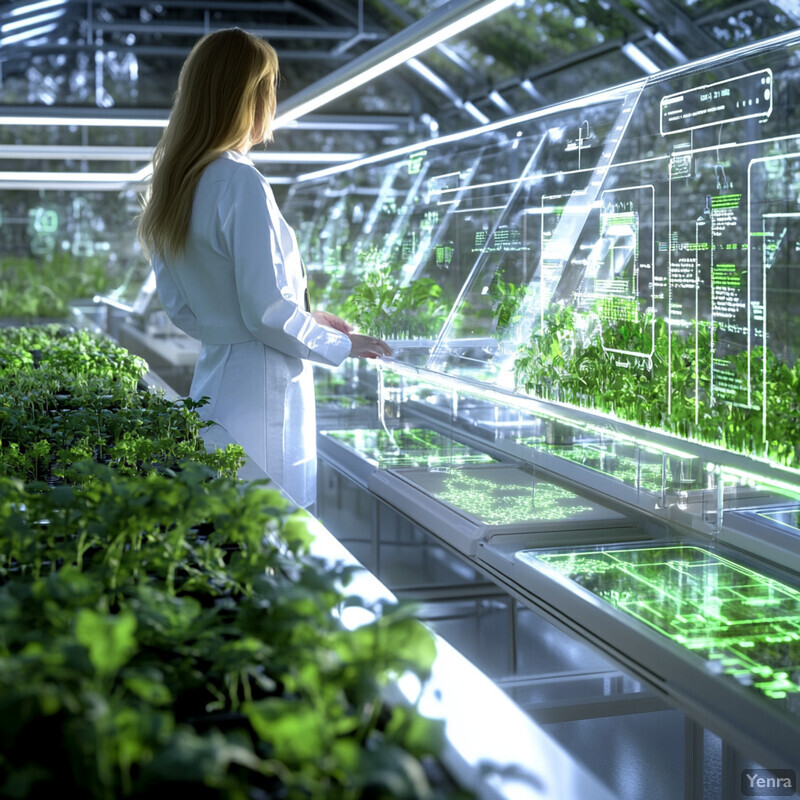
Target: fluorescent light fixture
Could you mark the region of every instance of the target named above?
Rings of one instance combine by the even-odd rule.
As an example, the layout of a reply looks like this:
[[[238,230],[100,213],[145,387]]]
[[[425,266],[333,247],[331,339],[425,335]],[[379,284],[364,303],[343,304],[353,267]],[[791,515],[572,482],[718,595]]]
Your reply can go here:
[[[364,153],[351,153],[343,152],[337,153],[272,151],[268,150],[264,152],[249,152],[248,157],[255,163],[278,163],[291,164],[300,163],[321,164],[346,163],[362,157]]]
[[[660,68],[639,48],[634,44],[629,42],[622,46],[621,50],[632,62],[638,66],[647,74],[654,74],[659,72]]]
[[[100,127],[166,127],[168,120],[164,118],[128,118],[110,115],[106,116],[82,116],[78,115],[50,116],[45,114],[35,115],[27,115],[17,114],[5,116],[0,113],[0,125],[73,126]],[[6,40],[0,40],[1,45]]]
[[[490,122],[490,118],[484,114],[470,101],[465,101],[463,105],[464,110],[466,111],[481,124],[485,125]]]
[[[422,77],[446,96],[455,104],[461,105],[461,102],[454,90],[438,75],[416,58],[410,58],[405,65]]]
[[[514,114],[514,109],[497,90],[494,90],[489,93],[489,99],[499,108],[505,113],[510,114]]]
[[[109,182],[114,183],[124,182],[130,179],[131,173],[48,172],[22,171],[15,172],[1,171],[0,176],[0,184],[5,181],[26,182],[41,182],[68,181],[72,183],[92,184]]]
[[[33,159],[72,160],[77,159],[91,161],[151,161],[153,148],[149,147],[98,146],[40,145],[0,145],[0,159],[7,159],[20,160]]]
[[[55,30],[57,26],[55,22],[36,28],[7,36],[0,39],[0,47],[18,43],[34,38],[38,36],[42,36]]]
[[[661,32],[656,32],[653,36],[653,40],[679,64],[683,64],[688,63],[689,59],[678,47]]]
[[[67,0],[40,0],[42,1],[22,5],[15,8],[8,13],[12,17],[20,16],[26,14],[35,13],[46,9],[55,7],[66,4]]]
[[[531,80],[526,78],[520,83],[520,87],[529,95],[538,102],[544,103],[545,99],[541,93],[537,90]]]
[[[153,147],[44,145],[0,145],[0,159],[24,160],[28,159],[106,161],[152,161]],[[264,152],[250,152],[249,157],[257,163],[314,164],[332,164],[352,161],[363,156],[363,153],[353,152],[328,153],[324,152],[292,152],[271,150]]]
[[[34,115],[21,113],[5,114],[0,109],[0,126],[8,125],[111,127],[132,127],[165,128],[169,122],[167,116],[151,117],[146,116],[130,117],[115,115],[112,110],[108,113],[89,116],[68,113],[51,115],[46,112]],[[285,129],[304,130],[394,131],[408,126],[409,120],[405,118],[371,119],[365,116],[364,120],[322,115],[318,117],[296,120],[287,124]]]
[[[28,189],[35,188],[48,189],[118,191],[132,188],[141,183],[148,177],[150,166],[134,173],[99,173],[77,172],[36,172],[26,171],[10,172],[6,171],[0,172],[0,189]],[[274,185],[294,183],[294,178],[287,176],[265,176],[266,180]]]
[[[60,17],[65,13],[65,9],[58,10],[38,15],[31,17],[27,17],[19,19],[0,25],[0,33],[4,34],[34,25],[45,23]]]
[[[376,55],[386,51],[386,57],[360,70],[360,65],[376,57],[369,52],[324,79],[325,85],[330,84],[330,88],[315,92],[314,85],[303,91],[312,95],[307,100],[301,101],[276,117],[274,125],[276,129],[342,96],[455,35],[486,19],[513,4],[517,0],[491,0],[482,3],[463,2],[464,13],[417,39],[414,38],[415,29],[420,30],[417,26],[433,24],[424,18],[378,47]],[[338,71],[342,75],[357,68],[357,73],[343,80],[336,76]],[[398,44],[407,40],[409,44],[398,51],[392,52]],[[443,13],[449,11],[447,4],[438,10]],[[429,17],[437,16],[434,11]]]

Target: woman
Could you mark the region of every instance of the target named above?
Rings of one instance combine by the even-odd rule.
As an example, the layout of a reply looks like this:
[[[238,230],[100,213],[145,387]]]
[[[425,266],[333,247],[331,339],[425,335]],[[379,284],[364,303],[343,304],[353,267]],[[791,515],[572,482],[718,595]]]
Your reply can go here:
[[[332,314],[308,310],[305,274],[294,233],[281,216],[270,187],[246,155],[254,143],[270,141],[276,102],[278,59],[268,43],[237,28],[208,34],[196,44],[182,67],[170,121],[154,153],[152,182],[139,224],[139,238],[154,267],[161,304],[177,326],[203,343],[189,394],[194,398],[209,397],[200,414],[217,423],[206,431],[207,442],[240,442],[249,457],[302,507],[314,504],[316,491],[316,434],[311,361],[338,367],[348,356],[374,358],[392,353],[384,341],[354,333],[348,324]]]

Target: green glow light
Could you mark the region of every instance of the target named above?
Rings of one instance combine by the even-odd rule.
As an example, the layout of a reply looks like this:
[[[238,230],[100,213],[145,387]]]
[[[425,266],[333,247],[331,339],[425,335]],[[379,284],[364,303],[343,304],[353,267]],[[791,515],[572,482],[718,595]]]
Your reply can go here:
[[[388,434],[386,430],[369,428],[326,431],[325,435],[342,443],[353,449],[370,462],[382,469],[401,467],[426,466],[430,467],[453,466],[470,463],[489,463],[494,461],[491,456],[473,449],[433,430],[418,428],[408,428],[394,429]]]
[[[662,477],[665,467],[661,460],[661,455],[642,449],[640,459],[624,453],[625,445],[615,441],[577,443],[570,445],[550,445],[542,442],[541,437],[520,437],[515,439],[516,443],[558,456],[596,471],[610,476],[628,485],[637,486],[637,468],[638,466],[639,487],[647,491],[660,492],[662,487]],[[702,484],[696,479],[685,481],[680,477],[673,476],[673,467],[679,472],[682,465],[671,462],[666,465],[666,484],[667,488],[694,489],[702,488]],[[644,461],[645,454],[658,457],[657,461]]]
[[[518,552],[516,558],[534,567],[544,563],[617,608],[631,615],[709,662],[717,662],[723,673],[769,698],[780,702],[786,708],[800,717],[800,591],[792,587],[716,555],[700,547],[666,546],[591,552],[556,553]]]
[[[454,506],[490,525],[506,525],[523,523],[527,521],[560,521],[594,509],[589,506],[580,504],[583,498],[557,485],[531,478],[527,485],[518,479],[500,484],[489,478],[483,478],[461,471],[444,475],[442,489],[434,493],[437,498]]]

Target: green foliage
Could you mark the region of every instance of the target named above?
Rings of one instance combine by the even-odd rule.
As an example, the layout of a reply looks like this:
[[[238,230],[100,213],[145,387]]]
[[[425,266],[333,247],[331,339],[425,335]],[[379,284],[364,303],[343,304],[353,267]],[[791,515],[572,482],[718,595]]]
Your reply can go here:
[[[595,315],[576,314],[570,306],[552,307],[528,342],[519,347],[515,363],[515,385],[539,397],[615,414],[618,418],[751,455],[765,456],[787,466],[800,466],[800,360],[790,367],[760,346],[736,355],[730,363],[736,379],[753,388],[750,408],[741,402],[713,402],[711,382],[712,328],[703,322],[683,332],[669,331],[665,321],[644,313],[636,319],[601,324]],[[766,357],[766,432],[764,426],[762,379]]]
[[[522,306],[527,293],[527,285],[519,285],[503,280],[502,275],[496,272],[489,285],[489,296],[492,302],[492,311],[495,321],[495,333],[499,340],[503,339],[522,318]]]
[[[67,793],[93,798],[149,797],[184,791],[207,798],[462,798],[430,783],[423,761],[441,752],[442,723],[422,719],[413,707],[387,707],[383,687],[406,671],[426,680],[435,654],[432,637],[405,606],[367,603],[343,593],[351,568],[326,565],[310,555],[307,517],[266,484],[239,482],[232,462],[219,472],[195,451],[200,423],[193,404],[175,404],[137,389],[144,363],[93,334],[52,329],[3,330],[0,340],[0,427],[3,443],[0,482],[0,688],[0,795],[11,799]],[[354,604],[370,608],[374,621],[350,632],[341,624],[339,611]]]
[[[367,271],[344,303],[341,314],[362,333],[391,339],[426,337],[436,335],[444,322],[449,308],[442,302],[442,288],[430,278],[420,278],[405,286],[398,285],[389,268],[375,268]]]
[[[205,424],[196,413],[196,405],[189,399],[173,403],[160,394],[139,390],[139,382],[147,369],[144,361],[106,339],[86,331],[49,326],[25,328],[0,329],[0,474],[44,481],[81,480],[81,476],[73,474],[72,463],[92,458],[113,464],[118,470],[132,475],[155,468],[172,468],[190,458],[210,465],[227,474],[235,475],[242,463],[242,450],[234,446],[207,454],[199,432]]]
[[[0,282],[5,287],[0,296],[0,317],[21,318],[58,318],[68,315],[70,300],[91,298],[96,294],[105,292],[108,286],[108,277],[105,260],[97,258],[85,258],[75,259],[58,251],[52,259],[37,259],[7,256],[0,259]]]

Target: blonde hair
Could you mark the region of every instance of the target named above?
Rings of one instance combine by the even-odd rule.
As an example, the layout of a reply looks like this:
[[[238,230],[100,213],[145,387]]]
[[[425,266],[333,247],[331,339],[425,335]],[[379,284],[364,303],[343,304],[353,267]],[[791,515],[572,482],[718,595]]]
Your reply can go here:
[[[139,220],[139,240],[147,255],[178,257],[184,252],[191,217],[195,188],[205,168],[224,151],[272,139],[271,124],[275,114],[278,73],[277,53],[266,41],[235,27],[207,34],[196,43],[182,67],[169,122],[154,152],[152,179]]]

